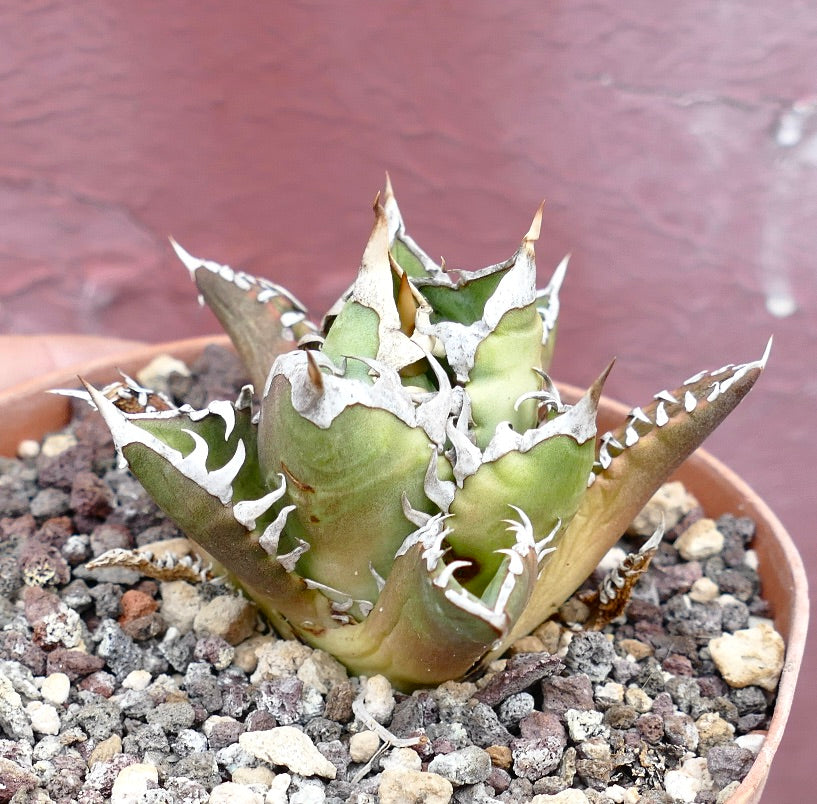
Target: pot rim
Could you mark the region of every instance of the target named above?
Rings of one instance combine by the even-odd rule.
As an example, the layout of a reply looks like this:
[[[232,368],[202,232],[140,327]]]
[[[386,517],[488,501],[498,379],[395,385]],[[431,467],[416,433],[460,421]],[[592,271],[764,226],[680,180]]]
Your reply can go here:
[[[801,558],[786,528],[761,498],[733,471],[703,449],[697,449],[670,478],[680,479],[701,502],[708,515],[715,516],[727,511],[752,516],[758,529],[753,545],[760,555],[764,587],[773,578],[776,599],[772,599],[775,625],[785,638],[786,654],[773,714],[762,746],[748,774],[729,799],[729,804],[751,804],[760,800],[773,757],[781,741],[792,704],[797,678],[803,656],[809,616],[807,579]],[[133,374],[158,355],[171,354],[189,361],[210,344],[231,347],[227,335],[211,335],[153,344],[147,344],[47,373],[0,391],[0,409],[3,413],[4,426],[0,435],[0,455],[13,455],[22,438],[38,438],[64,426],[70,420],[70,399],[46,393],[50,389],[76,386],[78,375],[95,384],[113,381],[116,369]],[[612,418],[622,422],[630,409],[621,403],[603,396],[600,412],[604,430],[611,426],[603,421]],[[559,388],[567,399],[578,399],[584,391],[574,386],[558,383]],[[730,501],[722,511],[717,499],[730,489]],[[22,404],[25,399],[36,400],[35,410]]]

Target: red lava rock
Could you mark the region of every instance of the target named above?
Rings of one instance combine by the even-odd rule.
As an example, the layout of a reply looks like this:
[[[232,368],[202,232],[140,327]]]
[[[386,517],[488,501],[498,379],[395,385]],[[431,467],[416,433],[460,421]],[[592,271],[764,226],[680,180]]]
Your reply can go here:
[[[675,706],[669,693],[664,691],[662,691],[655,696],[652,707],[652,713],[656,714],[663,718],[665,718],[674,713],[675,709]]]
[[[24,589],[23,593],[24,613],[30,625],[34,626],[49,614],[53,614],[59,611],[61,602],[59,596],[54,592],[46,590],[38,586],[29,586]]]
[[[81,515],[87,517],[103,518],[112,510],[113,492],[107,484],[93,472],[87,471],[80,471],[75,476],[71,485],[71,494],[70,498],[72,510]]]
[[[544,652],[537,653],[523,653],[512,656],[508,661],[505,669],[494,676],[485,687],[478,691],[473,697],[490,706],[494,706],[502,702],[511,695],[526,689],[544,677],[550,676],[562,669],[563,665],[557,656]]]
[[[655,569],[654,575],[656,586],[660,599],[664,601],[676,594],[688,592],[695,581],[704,575],[699,561],[691,561],[686,563]]]
[[[221,665],[228,666],[234,653],[234,648],[225,640],[220,637],[208,634],[198,640],[194,649],[194,659],[197,661],[203,661],[215,666]]]
[[[16,631],[2,631],[0,635],[0,658],[19,662],[30,670],[36,676],[41,676],[45,674],[46,666],[46,652],[23,634]]]
[[[118,524],[111,524],[105,523],[97,526],[93,529],[90,535],[90,546],[94,556],[98,556],[111,549],[121,548],[126,549],[132,548],[134,543],[132,533],[126,526]]]
[[[159,603],[147,594],[136,589],[129,589],[122,596],[120,603],[122,613],[118,621],[120,626],[134,619],[139,618],[157,611]]]
[[[58,672],[65,673],[72,682],[101,670],[105,665],[104,658],[77,650],[59,647],[48,653],[46,670],[47,674]]]
[[[677,654],[670,654],[662,663],[662,669],[677,676],[691,676],[694,674],[692,664],[689,658],[685,656]]]
[[[636,728],[647,743],[656,743],[660,741],[664,735],[664,722],[661,716],[653,712],[649,712],[641,715],[636,722]]]
[[[634,635],[636,639],[640,641],[656,647],[656,642],[660,643],[662,639],[666,636],[666,632],[662,623],[645,620],[642,620],[636,623],[634,630]]]
[[[82,473],[89,473],[93,466],[94,456],[94,448],[84,444],[78,444],[67,449],[55,456],[49,456],[41,453],[37,459],[37,467],[40,487],[53,486],[66,490],[70,490],[77,476]]]
[[[668,544],[674,543],[678,537],[688,529],[692,525],[705,516],[704,512],[701,507],[695,507],[682,517],[674,527],[667,530],[662,540]]]
[[[276,720],[272,714],[265,710],[258,709],[253,711],[248,714],[245,720],[245,731],[263,731],[275,728],[278,724]]]
[[[707,676],[699,676],[697,680],[702,697],[715,698],[720,696],[724,696],[729,692],[729,687],[721,677],[713,675]]]
[[[432,743],[432,748],[435,755],[446,755],[451,753],[457,749],[451,740],[443,737],[435,739]]]
[[[161,615],[156,612],[152,612],[129,620],[120,625],[122,632],[135,641],[142,641],[161,634],[166,630],[166,624]]]
[[[750,751],[733,744],[722,744],[711,747],[707,754],[707,766],[711,776],[719,787],[723,787],[733,780],[742,780],[748,773],[755,759],[754,754]]]
[[[114,692],[116,688],[116,680],[113,675],[105,671],[100,671],[92,673],[81,680],[78,685],[79,689],[89,691],[99,695],[105,698],[109,698]]]
[[[73,533],[73,524],[71,518],[67,516],[51,517],[45,521],[36,533],[36,538],[40,541],[44,543],[57,548],[61,548]]]
[[[543,709],[561,716],[569,709],[591,710],[595,708],[592,685],[589,678],[586,674],[578,674],[571,677],[566,677],[557,676],[546,679],[542,682],[543,702]]]
[[[40,540],[39,536],[24,542],[19,556],[19,570],[24,583],[30,586],[62,585],[67,583],[71,576],[70,567],[56,546]]]
[[[13,798],[23,800],[16,793],[26,797],[25,791],[33,791],[38,785],[38,777],[29,770],[8,759],[0,757],[0,804],[10,802]]]
[[[355,691],[350,681],[344,681],[332,686],[327,694],[324,712],[324,717],[339,723],[348,723],[353,718],[352,703],[355,697]]]
[[[0,542],[15,540],[23,540],[32,537],[36,530],[36,522],[34,518],[29,512],[20,516],[14,517],[3,517],[0,521]]]
[[[661,623],[662,619],[662,612],[660,607],[646,600],[636,598],[632,598],[629,602],[626,611],[626,615],[628,622],[634,622],[645,621],[655,623]]]
[[[96,459],[113,452],[113,440],[109,429],[102,418],[96,415],[87,415],[79,419],[75,419],[74,433],[79,443],[90,446],[94,449]]]
[[[491,772],[486,781],[497,793],[502,793],[510,787],[511,778],[510,774],[504,769],[497,767],[492,767]]]
[[[151,597],[155,598],[159,591],[159,586],[158,582],[152,579],[147,578],[141,580],[134,588],[139,591],[143,592]]]
[[[555,735],[560,738],[564,737],[566,741],[566,733],[558,715],[552,712],[544,712],[535,710],[523,718],[519,724],[520,734],[522,738],[537,739],[543,739]]]

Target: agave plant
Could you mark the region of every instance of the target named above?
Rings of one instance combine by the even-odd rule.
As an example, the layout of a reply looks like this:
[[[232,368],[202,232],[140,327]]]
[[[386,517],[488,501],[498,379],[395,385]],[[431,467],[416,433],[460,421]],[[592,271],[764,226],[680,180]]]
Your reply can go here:
[[[356,674],[384,674],[404,689],[464,676],[551,615],[583,582],[657,487],[749,391],[766,359],[696,375],[675,391],[658,393],[648,406],[634,408],[619,430],[596,439],[596,410],[607,369],[575,404],[566,404],[547,374],[555,339],[564,261],[543,290],[537,290],[534,245],[540,232],[541,208],[512,258],[480,270],[454,272],[433,261],[408,235],[388,182],[355,282],[316,329],[297,300],[275,284],[175,249],[229,334],[253,381],[234,402],[216,401],[202,410],[158,404],[137,386],[108,395],[88,386],[88,394],[109,425],[120,454],[157,503],[209,557],[261,607],[280,634],[328,651]],[[261,393],[256,413],[253,387]]]

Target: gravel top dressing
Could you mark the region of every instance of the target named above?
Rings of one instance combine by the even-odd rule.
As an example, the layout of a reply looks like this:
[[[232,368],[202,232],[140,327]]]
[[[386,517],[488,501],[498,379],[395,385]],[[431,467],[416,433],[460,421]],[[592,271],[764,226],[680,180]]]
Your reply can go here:
[[[173,524],[163,517],[128,471],[118,470],[107,430],[98,415],[78,404],[75,420],[64,432],[21,446],[19,459],[0,458],[0,802],[116,802],[268,804],[424,804],[686,802],[724,802],[748,771],[760,747],[783,663],[784,642],[774,629],[759,590],[752,521],[727,515],[713,522],[677,483],[663,487],[640,517],[602,566],[637,548],[664,516],[668,533],[623,616],[600,631],[581,631],[588,610],[578,593],[554,619],[524,638],[477,683],[449,683],[408,696],[394,691],[384,677],[350,678],[336,659],[301,644],[276,639],[250,603],[225,584],[210,580]],[[171,374],[169,391],[198,407],[211,398],[234,398],[244,379],[234,357],[211,347],[190,375]],[[168,580],[151,580],[128,568],[87,569],[86,562],[112,548],[142,547],[154,564],[162,554]]]

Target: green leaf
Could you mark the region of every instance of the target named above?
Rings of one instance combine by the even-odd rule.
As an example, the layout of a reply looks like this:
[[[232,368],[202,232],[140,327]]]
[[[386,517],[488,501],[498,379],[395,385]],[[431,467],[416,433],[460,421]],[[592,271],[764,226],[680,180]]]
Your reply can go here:
[[[484,338],[477,348],[465,388],[471,403],[471,413],[475,428],[475,439],[478,446],[483,447],[489,442],[500,422],[508,421],[518,433],[536,426],[538,406],[535,398],[526,399],[516,407],[516,403],[523,394],[541,390],[541,379],[535,370],[541,357],[541,321],[533,304],[525,308],[510,310],[503,315],[495,329]]]
[[[513,555],[505,556],[493,583],[481,598],[463,590],[442,559],[439,538],[435,539],[433,526],[439,523],[432,520],[426,528],[430,537],[407,545],[395,562],[386,584],[371,613],[363,623],[339,628],[306,640],[335,655],[355,674],[370,675],[382,672],[396,687],[405,691],[464,676],[508,630],[525,605],[536,577],[536,557],[532,544],[520,536]]]
[[[316,425],[292,406],[292,385],[283,375],[277,375],[263,404],[260,425],[260,459],[264,476],[269,479],[282,472],[288,477],[286,501],[297,506],[289,519],[287,529],[290,538],[301,538],[311,546],[298,562],[298,572],[313,580],[338,588],[355,599],[375,600],[378,594],[377,583],[370,570],[370,564],[380,576],[387,577],[397,548],[414,527],[404,516],[401,497],[405,493],[414,507],[431,512],[432,506],[425,496],[424,480],[432,449],[428,434],[419,427],[413,427],[390,412],[356,403],[342,409],[327,428]]]
[[[502,278],[512,266],[512,261],[478,272],[461,272],[461,280],[448,284],[434,284],[433,280],[427,281],[421,280],[414,282],[432,308],[431,322],[451,321],[469,325],[481,319],[483,315],[486,302],[493,294]]]
[[[576,511],[585,492],[587,479],[594,458],[595,406],[586,411],[576,406],[545,425],[553,434],[524,450],[524,436],[518,437],[523,449],[513,449],[495,459],[484,462],[473,475],[466,477],[455,494],[449,510],[452,515],[449,525],[452,531],[447,539],[458,557],[474,560],[473,577],[467,582],[468,588],[480,592],[495,574],[501,555],[496,553],[498,547],[507,547],[508,537],[506,521],[510,504],[524,511],[532,522],[535,540],[540,540],[566,526]],[[568,421],[581,416],[588,418],[583,433],[577,437],[569,432],[572,428]],[[536,432],[527,434],[532,441]]]
[[[648,406],[634,409],[617,431],[602,436],[590,486],[556,550],[547,561],[528,608],[515,627],[505,644],[527,633],[553,614],[593,571],[601,558],[616,542],[639,511],[684,459],[690,455],[748,393],[765,366],[771,342],[760,360],[711,372],[701,372],[672,392],[660,391]]]
[[[265,549],[263,537],[276,518],[276,508],[262,499],[271,491],[262,484],[255,455],[255,430],[248,407],[236,409],[230,414],[226,403],[215,403],[214,410],[194,411],[171,411],[166,414],[126,416],[97,391],[87,385],[92,400],[111,429],[115,444],[133,473],[163,511],[257,601],[283,635],[293,635],[293,628],[303,629],[304,622],[317,629],[335,626],[328,600],[319,591],[306,589],[302,580],[287,570],[278,559],[279,554]]]

